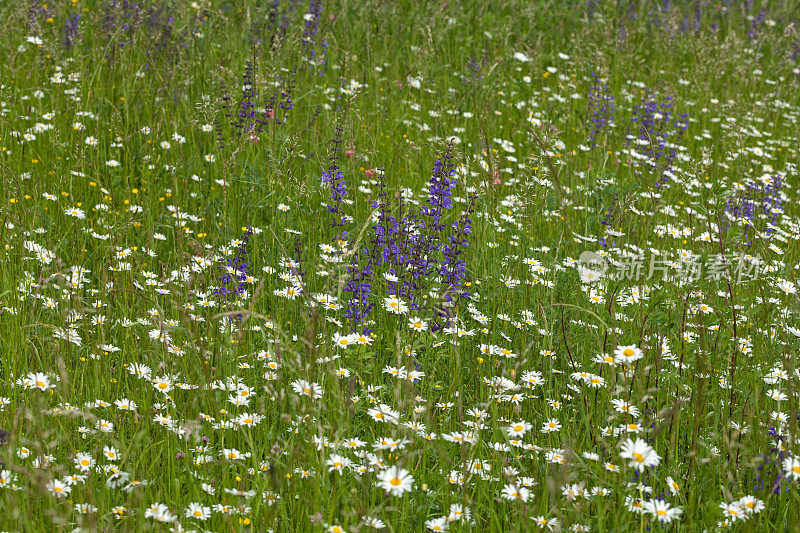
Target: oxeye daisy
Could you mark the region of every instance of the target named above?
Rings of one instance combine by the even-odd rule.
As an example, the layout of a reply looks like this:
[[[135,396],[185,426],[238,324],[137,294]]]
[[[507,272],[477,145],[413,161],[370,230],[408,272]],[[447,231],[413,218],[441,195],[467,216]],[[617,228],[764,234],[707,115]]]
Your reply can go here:
[[[748,495],[741,498],[736,502],[743,511],[747,514],[755,514],[759,513],[765,509],[765,502],[753,496]]]
[[[532,517],[532,522],[537,525],[541,529],[547,529],[550,531],[552,531],[560,526],[560,522],[555,518],[548,519],[543,516],[538,516],[533,518]]]
[[[680,517],[683,511],[679,508],[672,507],[669,503],[663,500],[654,499],[644,503],[644,511],[651,513],[658,520],[663,523],[668,523]]]
[[[737,502],[733,502],[729,503],[721,502],[719,506],[725,518],[729,519],[734,522],[738,520],[743,520],[746,518],[745,513],[741,508]]]
[[[634,468],[639,471],[642,471],[649,467],[657,466],[662,458],[643,440],[638,437],[635,441],[628,439],[622,443],[620,455],[623,459],[630,459],[629,466]]]
[[[412,490],[414,479],[412,475],[406,470],[395,466],[382,470],[378,477],[378,486],[395,496],[400,496],[404,493]]]
[[[409,326],[412,330],[417,332],[424,331],[428,329],[428,323],[420,318],[418,317],[413,317],[409,319]]]
[[[108,460],[113,462],[120,460],[119,452],[112,446],[104,446],[103,450],[103,454]]]
[[[65,497],[69,495],[72,489],[72,488],[67,485],[61,481],[57,480],[52,480],[46,484],[46,489],[54,495],[58,497]]]
[[[298,394],[302,396],[307,396],[313,399],[318,399],[322,397],[323,389],[319,384],[303,380],[298,380],[291,383],[293,390]]]
[[[404,314],[408,312],[408,305],[397,297],[388,297],[384,299],[384,305],[385,309],[391,313],[396,314]]]
[[[447,521],[447,517],[439,517],[441,518],[430,519],[425,522],[425,526],[428,530],[436,532],[442,532],[447,530],[448,525]]]
[[[354,337],[359,345],[371,345],[374,340],[371,336],[363,334],[354,334]]]
[[[530,497],[530,490],[525,487],[518,486],[515,484],[506,484],[502,490],[501,495],[504,499],[511,500],[519,500],[523,502],[527,502]]]
[[[516,354],[509,349],[505,348],[497,347],[495,347],[494,353],[498,355],[502,356],[506,358],[516,358],[518,354]]]
[[[165,377],[161,377],[153,379],[153,385],[156,390],[162,393],[166,394],[170,392],[173,388],[172,382],[169,378]]]
[[[669,490],[672,495],[674,496],[678,494],[680,490],[680,487],[678,483],[670,476],[666,477],[666,482]]]
[[[329,458],[325,461],[329,468],[329,472],[337,471],[340,474],[342,474],[345,468],[349,468],[352,464],[352,461],[348,458],[344,456],[336,454],[331,454]]]
[[[641,349],[634,345],[630,345],[628,346],[618,346],[615,350],[614,355],[617,362],[625,363],[629,364],[642,358],[644,355]]]
[[[197,520],[204,521],[208,519],[211,515],[211,509],[207,507],[195,502],[196,503],[190,503],[185,512],[185,516],[188,518],[192,518]]]
[[[342,335],[338,333],[335,333],[332,340],[333,344],[338,348],[344,349],[349,347],[358,343],[358,336],[354,336],[353,334],[346,335]]]
[[[518,421],[520,422],[515,422],[506,428],[507,433],[512,437],[521,436],[531,429],[532,429],[532,425],[527,422],[523,421]]]
[[[81,209],[77,207],[66,208],[65,213],[66,215],[74,217],[81,220],[86,218],[85,212]]]
[[[559,431],[562,427],[560,422],[557,419],[553,418],[544,423],[541,430],[543,433],[547,433]]]
[[[236,449],[231,448],[227,448],[220,451],[220,455],[223,459],[232,460],[237,460],[241,458],[246,458],[250,453],[243,453]]]
[[[262,416],[260,415],[249,413],[242,413],[235,419],[235,423],[240,426],[251,427],[255,426],[262,420]]]
[[[83,453],[77,453],[74,460],[75,466],[79,469],[85,472],[92,468],[95,464],[95,460],[89,454]]]
[[[792,456],[785,459],[782,464],[786,476],[791,479],[796,481],[800,480],[800,457],[796,456]]]
[[[370,408],[368,411],[368,415],[372,417],[376,421],[396,423],[399,416],[399,413],[386,404],[380,404],[378,408]]]

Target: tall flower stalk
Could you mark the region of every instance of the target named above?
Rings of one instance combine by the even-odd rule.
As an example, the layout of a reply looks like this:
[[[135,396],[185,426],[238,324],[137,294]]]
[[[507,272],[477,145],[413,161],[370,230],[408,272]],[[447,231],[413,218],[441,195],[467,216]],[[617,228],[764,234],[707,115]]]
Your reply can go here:
[[[335,135],[331,142],[331,153],[329,159],[329,166],[327,171],[322,173],[322,180],[328,185],[332,202],[326,206],[326,211],[332,215],[331,226],[337,228],[333,240],[337,242],[345,241],[347,237],[347,232],[342,229],[345,225],[348,219],[343,213],[342,204],[347,195],[346,182],[343,172],[339,171],[338,161],[341,156],[341,147],[343,128],[337,125]]]
[[[668,96],[658,100],[648,91],[643,98],[642,102],[634,107],[631,119],[631,131],[628,136],[628,146],[634,148],[628,152],[634,157],[643,160],[657,180],[655,186],[661,188],[669,181],[678,151],[678,142],[688,127],[688,114],[677,113],[674,109],[673,98]]]
[[[595,78],[595,83],[589,88],[588,99],[588,112],[591,123],[591,129],[588,140],[589,147],[597,147],[597,137],[603,133],[608,133],[614,125],[615,117],[615,99],[605,82],[601,82],[598,78]]]
[[[234,297],[244,293],[247,289],[246,281],[249,274],[246,259],[248,242],[253,233],[253,229],[248,227],[241,238],[238,246],[236,255],[232,258],[217,266],[224,273],[220,278],[221,286],[214,293],[217,298],[223,299],[231,295]],[[242,320],[242,315],[238,314],[230,317],[230,320]]]

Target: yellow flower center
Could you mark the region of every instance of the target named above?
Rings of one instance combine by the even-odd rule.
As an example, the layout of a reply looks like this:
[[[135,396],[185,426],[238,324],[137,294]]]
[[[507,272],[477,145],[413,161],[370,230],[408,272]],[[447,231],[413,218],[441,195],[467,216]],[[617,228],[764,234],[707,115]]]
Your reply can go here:
[[[390,484],[393,486],[398,486],[402,483],[400,479],[395,477],[396,478],[391,479]]]
[[[641,454],[637,452],[636,452],[632,454],[634,455],[633,456],[636,461],[640,463],[644,461],[644,456]]]

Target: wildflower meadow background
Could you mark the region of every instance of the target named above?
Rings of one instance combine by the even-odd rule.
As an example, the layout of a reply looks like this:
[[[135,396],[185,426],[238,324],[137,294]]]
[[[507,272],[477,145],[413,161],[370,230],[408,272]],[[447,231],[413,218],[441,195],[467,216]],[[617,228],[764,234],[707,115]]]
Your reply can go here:
[[[800,530],[798,243],[798,121],[800,117],[800,5],[794,1],[551,1],[273,0],[267,1],[27,0],[0,5],[0,217],[0,529],[8,531],[491,531]]]

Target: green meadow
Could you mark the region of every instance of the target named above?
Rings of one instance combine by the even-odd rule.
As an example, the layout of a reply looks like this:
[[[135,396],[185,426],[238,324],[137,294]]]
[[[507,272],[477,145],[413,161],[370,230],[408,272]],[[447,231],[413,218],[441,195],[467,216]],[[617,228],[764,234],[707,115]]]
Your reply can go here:
[[[298,0],[240,1],[24,0],[0,5],[0,242],[0,530],[7,531],[661,531],[800,531],[800,359],[798,122],[800,114],[800,5],[796,1],[524,1]]]

